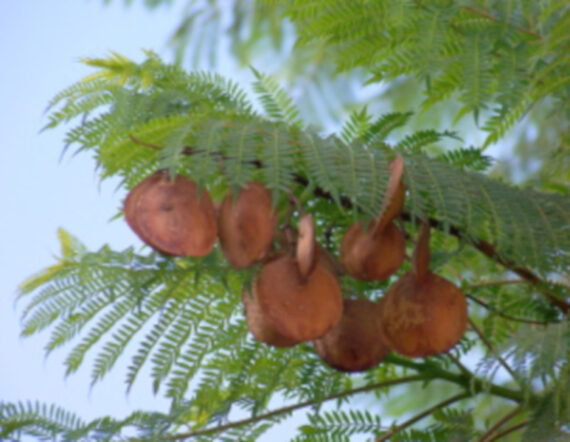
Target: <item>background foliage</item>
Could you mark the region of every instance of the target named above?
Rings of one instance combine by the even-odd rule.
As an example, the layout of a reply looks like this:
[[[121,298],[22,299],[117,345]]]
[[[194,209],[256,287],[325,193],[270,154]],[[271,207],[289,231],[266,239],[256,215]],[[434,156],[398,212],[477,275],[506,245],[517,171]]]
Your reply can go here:
[[[283,350],[260,345],[248,335],[240,304],[242,287],[255,273],[231,270],[218,249],[205,259],[168,258],[147,248],[117,251],[108,246],[91,252],[69,233],[60,230],[61,253],[56,263],[23,282],[20,295],[25,299],[23,335],[50,330],[46,351],[70,347],[65,364],[68,374],[78,370],[92,353],[91,379],[94,384],[108,374],[119,357],[131,358],[125,375],[127,391],[147,366],[153,391],[172,399],[169,414],[138,412],[120,421],[107,416],[89,423],[56,406],[33,403],[0,404],[0,436],[17,438],[24,434],[65,439],[129,437],[135,431],[137,438],[191,437],[253,440],[301,408],[307,413],[307,422],[296,430],[295,440],[352,440],[356,435],[403,440],[488,440],[510,434],[515,438],[561,440],[568,436],[570,376],[569,287],[570,219],[568,151],[569,37],[570,7],[563,1],[352,2],[302,1],[189,2],[186,14],[170,40],[180,63],[170,66],[149,50],[140,63],[117,54],[85,61],[95,73],[64,90],[51,101],[47,128],[68,124],[66,146],[93,155],[103,179],[118,175],[127,190],[160,167],[193,177],[219,201],[227,189],[253,179],[265,182],[274,194],[282,219],[287,211],[290,191],[318,218],[318,239],[335,254],[342,234],[356,218],[373,216],[381,209],[389,159],[394,151],[405,157],[408,197],[400,222],[413,240],[417,218],[428,218],[434,228],[432,268],[460,286],[470,301],[470,329],[457,347],[447,354],[414,361],[392,355],[376,368],[359,375],[340,374],[322,364],[309,344]],[[230,79],[210,72],[184,70],[185,60],[215,68],[218,39],[225,35],[237,62],[254,66],[249,92]],[[514,149],[522,163],[534,164],[532,173],[516,173],[493,163],[484,151],[500,140]],[[390,284],[365,283],[342,278],[344,294],[377,300]],[[267,59],[277,60],[272,76],[260,68]],[[366,409],[351,397],[365,393]],[[149,8],[172,2],[147,1]]]

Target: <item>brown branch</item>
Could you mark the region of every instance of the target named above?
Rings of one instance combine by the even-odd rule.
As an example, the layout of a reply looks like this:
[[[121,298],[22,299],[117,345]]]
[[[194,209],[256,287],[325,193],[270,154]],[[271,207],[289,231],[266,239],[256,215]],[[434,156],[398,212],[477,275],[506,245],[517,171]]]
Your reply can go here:
[[[523,421],[508,428],[496,434],[489,439],[488,439],[484,442],[492,442],[499,439],[508,434],[520,429],[528,424],[531,421],[528,419],[524,421]]]
[[[415,375],[382,382],[357,388],[333,394],[323,398],[310,400],[274,410],[269,412],[252,417],[232,422],[226,424],[185,433],[176,434],[163,437],[167,440],[178,440],[220,432],[232,428],[256,422],[276,416],[281,414],[285,414],[294,411],[298,409],[317,404],[327,401],[364,392],[366,392],[394,385],[411,382],[425,380],[427,376],[419,375]]]
[[[504,267],[515,273],[525,280],[532,284],[539,284],[545,282],[530,270],[523,267],[519,266],[514,262],[501,257],[492,244],[481,239],[472,241],[465,238],[462,232],[456,226],[444,226],[442,222],[430,217],[428,221],[431,227],[441,231],[445,231],[462,240],[465,240],[488,257],[496,261]],[[543,290],[538,290],[542,295],[546,297],[549,302],[557,307],[566,315],[570,315],[570,303],[564,301],[554,295]],[[333,197],[330,193],[315,185],[313,189],[313,195],[318,198],[326,199],[330,201],[334,201]],[[155,149],[161,149],[161,147],[153,144],[142,141],[131,134],[129,134],[130,139],[137,144]],[[310,184],[308,179],[298,174],[293,175],[294,182],[306,188]],[[352,209],[353,205],[349,198],[340,195],[340,204],[347,209]],[[186,155],[192,155],[201,152],[200,150],[189,146],[183,149],[182,153]],[[411,221],[412,217],[410,213],[402,211],[401,218],[407,221]],[[258,160],[252,160],[249,163],[258,168],[263,168],[262,162]]]
[[[471,395],[468,393],[460,393],[449,398],[431,407],[423,412],[418,414],[407,420],[401,424],[394,427],[376,439],[376,442],[381,442],[386,440],[396,433],[412,425],[418,421],[428,416],[438,409],[443,408],[453,403],[466,398]]]
[[[478,442],[488,442],[495,432],[507,422],[516,416],[522,410],[522,406],[517,406],[505,415],[500,419],[485,432],[478,440]]]

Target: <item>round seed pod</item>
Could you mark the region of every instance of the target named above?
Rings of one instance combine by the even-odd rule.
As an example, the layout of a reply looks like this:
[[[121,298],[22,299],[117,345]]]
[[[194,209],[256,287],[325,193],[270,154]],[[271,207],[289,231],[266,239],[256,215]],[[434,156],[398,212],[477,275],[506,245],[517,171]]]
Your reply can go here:
[[[142,230],[138,224],[139,218],[137,215],[137,207],[140,195],[144,193],[145,189],[154,185],[162,179],[162,172],[158,172],[143,180],[130,190],[124,202],[124,206],[123,210],[126,221],[130,228],[142,239]]]
[[[388,291],[380,303],[380,317],[382,329],[388,343],[397,352],[408,357],[423,357],[441,353],[447,351],[457,343],[465,332],[467,325],[467,306],[465,298],[461,291],[449,281],[430,272],[423,280],[418,281],[412,273],[408,272],[399,279]]]
[[[405,193],[402,181],[403,169],[403,158],[398,154],[390,166],[390,175],[385,198],[384,209],[377,219],[371,221],[367,229],[364,229],[361,221],[354,224],[348,229],[342,240],[340,249],[341,261],[348,274],[357,279],[372,281],[383,281],[396,272],[403,262],[405,255],[405,239],[403,233],[392,223],[393,219],[399,215],[403,207]]]
[[[300,274],[296,259],[290,256],[283,256],[264,265],[261,270],[255,282],[255,289],[261,310],[281,335],[294,340],[303,341],[313,340],[322,336],[340,320],[343,306],[340,287],[336,277],[320,265],[316,265],[314,269],[306,278]]]
[[[379,304],[368,300],[360,299],[344,299],[343,314],[339,323],[320,339],[314,341],[315,351],[330,366],[340,371],[351,372],[363,371],[373,367],[386,357],[390,350],[386,343],[381,330],[379,314]]]
[[[278,332],[272,324],[262,312],[259,306],[255,290],[251,293],[245,290],[242,293],[242,297],[248,328],[256,340],[277,347],[290,347],[299,343],[300,341],[285,337]]]
[[[221,247],[229,263],[235,268],[245,268],[264,258],[273,240],[277,217],[272,208],[271,192],[262,184],[255,182],[249,182],[245,188],[241,189],[238,196],[234,199],[231,193],[226,196],[219,210],[218,219],[218,228]]]
[[[385,280],[395,273],[402,264],[405,256],[405,238],[402,232],[391,222],[380,231],[376,232],[362,229],[362,222],[360,221],[350,227],[342,239],[340,250],[341,261],[348,274],[357,279],[369,281],[381,281]]]
[[[125,202],[124,212],[128,224],[141,239],[152,247],[166,254],[178,256],[204,256],[210,253],[216,239],[217,234],[215,210],[209,195],[206,190],[199,190],[195,182],[183,176],[178,176],[173,180],[169,179],[167,171],[159,171],[144,180],[132,189]]]
[[[394,350],[403,355],[413,357],[423,357],[447,351],[459,341],[467,328],[467,304],[463,293],[451,282],[429,271],[429,225],[423,224],[414,254],[412,270],[401,277],[388,291],[380,303],[381,327],[388,343]]]

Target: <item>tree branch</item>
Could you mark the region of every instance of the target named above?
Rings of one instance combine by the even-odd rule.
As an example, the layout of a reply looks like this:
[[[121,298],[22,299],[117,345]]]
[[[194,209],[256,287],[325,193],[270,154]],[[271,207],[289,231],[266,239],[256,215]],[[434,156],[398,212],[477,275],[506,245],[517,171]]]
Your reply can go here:
[[[488,442],[493,434],[503,425],[514,417],[522,410],[522,406],[517,406],[500,419],[485,432],[478,440],[478,442]]]
[[[203,429],[185,433],[181,433],[164,437],[168,440],[180,440],[193,437],[220,432],[232,428],[256,422],[276,416],[294,411],[298,409],[317,404],[327,401],[364,392],[370,391],[390,386],[411,382],[425,380],[430,377],[422,375],[415,375],[382,382],[357,388],[333,394],[324,398],[305,401],[289,406],[281,408],[262,414],[248,418],[232,422],[215,427]]]
[[[453,396],[437,404],[418,414],[407,420],[401,424],[394,427],[376,439],[376,442],[381,442],[386,440],[394,434],[412,425],[418,421],[428,416],[437,410],[445,407],[453,403],[466,398],[470,396],[470,394],[464,392]]]
[[[467,391],[473,394],[484,392],[518,403],[524,402],[525,398],[522,393],[502,386],[490,383],[472,374],[469,375],[465,373],[459,374],[444,370],[441,367],[426,360],[419,362],[404,358],[392,353],[387,356],[384,360],[385,363],[391,363],[401,367],[414,369],[429,379],[437,379],[446,380],[456,384],[462,387]]]
[[[488,439],[484,442],[492,442],[499,439],[508,434],[520,429],[521,428],[527,425],[530,421],[530,420],[526,419],[528,420],[523,421],[508,428],[496,434],[489,439]]]

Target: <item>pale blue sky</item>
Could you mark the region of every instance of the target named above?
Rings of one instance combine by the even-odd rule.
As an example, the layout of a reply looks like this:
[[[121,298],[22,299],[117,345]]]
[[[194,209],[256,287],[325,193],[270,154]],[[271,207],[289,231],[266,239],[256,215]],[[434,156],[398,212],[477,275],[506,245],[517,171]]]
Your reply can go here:
[[[166,410],[168,403],[159,396],[152,397],[149,382],[139,382],[128,397],[124,393],[124,363],[119,362],[113,374],[91,390],[89,384],[90,367],[89,362],[76,374],[64,379],[65,368],[62,364],[68,348],[55,352],[46,359],[43,348],[49,336],[45,333],[21,340],[19,320],[24,303],[13,304],[18,284],[33,273],[54,263],[53,257],[59,253],[56,232],[58,227],[63,227],[84,241],[90,249],[96,249],[107,242],[120,249],[139,242],[122,221],[108,222],[122,202],[123,192],[116,192],[115,182],[104,182],[101,186],[94,170],[95,162],[87,155],[66,155],[60,163],[59,158],[62,151],[64,129],[38,133],[46,121],[44,110],[49,98],[90,72],[78,62],[79,57],[103,57],[112,50],[138,60],[143,59],[142,48],[153,49],[169,59],[165,41],[179,19],[173,9],[165,8],[150,12],[141,7],[125,8],[119,0],[109,7],[104,7],[101,0],[65,0],[51,1],[21,0],[3,2],[0,12],[0,100],[2,107],[0,122],[1,143],[0,176],[1,202],[0,231],[3,236],[0,248],[0,401],[37,400],[49,403],[56,403],[88,419],[106,415],[123,416],[132,409],[147,408]]]

